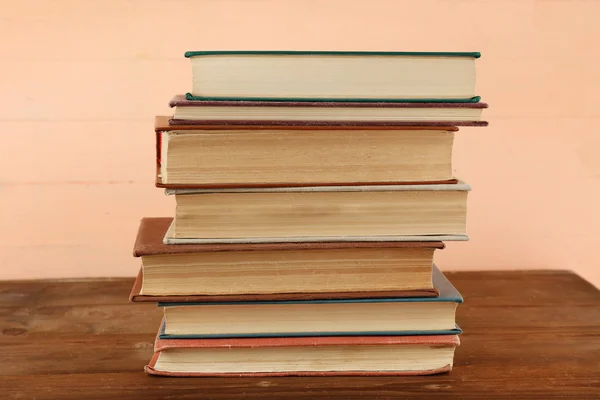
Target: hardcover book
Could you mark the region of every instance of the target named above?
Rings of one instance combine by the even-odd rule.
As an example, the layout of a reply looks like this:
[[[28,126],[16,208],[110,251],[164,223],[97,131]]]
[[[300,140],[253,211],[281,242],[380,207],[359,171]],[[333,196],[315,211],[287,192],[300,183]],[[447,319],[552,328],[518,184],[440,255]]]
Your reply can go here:
[[[434,251],[444,247],[443,242],[343,242],[297,243],[221,244],[164,245],[162,241],[173,218],[143,218],[140,223],[133,254],[141,259],[142,267],[129,299],[136,302],[145,301],[178,302],[298,300],[385,297],[435,297],[438,293],[432,281],[432,268]]]
[[[456,182],[453,176],[451,161],[455,127],[437,127],[423,128],[399,127],[392,129],[308,129],[299,130],[282,129],[238,129],[234,127],[220,130],[206,130],[199,127],[194,130],[172,130],[160,132],[157,136],[159,186],[174,188],[197,187],[267,187],[292,186],[389,184],[419,182],[425,183]]]
[[[191,100],[323,101],[368,102],[390,101],[403,102],[417,101],[426,102],[476,102],[480,100],[475,91],[475,61],[481,54],[474,52],[384,52],[294,51],[190,51],[185,54],[191,61],[193,80],[191,92],[186,95]]]
[[[439,293],[439,297],[411,298],[331,299],[320,300],[231,302],[159,303],[164,309],[164,326],[159,338],[222,338],[245,337],[289,337],[312,336],[372,336],[454,334],[461,333],[456,326],[455,315],[456,308],[463,300],[460,294],[436,266],[432,272],[434,285]]]
[[[168,105],[174,109],[174,114],[168,121],[170,125],[208,125],[305,126],[411,126],[415,125],[428,126],[487,126],[487,122],[482,120],[482,111],[489,106],[482,102],[455,103],[441,102],[432,103],[414,102],[360,102],[268,101],[229,101],[187,100],[184,95],[176,95]]]
[[[278,338],[193,339],[156,339],[154,356],[145,368],[146,373],[153,375],[170,376],[306,376],[332,376],[403,375],[428,375],[449,372],[452,368],[455,349],[460,344],[459,335],[425,335],[419,336],[318,337]]]
[[[270,188],[208,189],[167,189],[166,193],[175,195],[176,201],[175,218],[164,239],[164,244],[240,243],[295,242],[372,241],[427,241],[468,240],[466,233],[467,194],[471,187],[463,183],[453,184],[424,185],[344,186],[325,186]]]
[[[234,127],[225,125],[169,125],[167,116],[157,116],[155,120],[156,150],[156,186],[170,189],[299,186],[313,186],[316,182],[310,182],[307,177],[328,186],[367,185],[372,184],[387,185],[453,183],[458,182],[452,175],[450,163],[454,133],[459,129],[452,126],[413,126],[409,127],[355,126],[266,126],[238,125]]]

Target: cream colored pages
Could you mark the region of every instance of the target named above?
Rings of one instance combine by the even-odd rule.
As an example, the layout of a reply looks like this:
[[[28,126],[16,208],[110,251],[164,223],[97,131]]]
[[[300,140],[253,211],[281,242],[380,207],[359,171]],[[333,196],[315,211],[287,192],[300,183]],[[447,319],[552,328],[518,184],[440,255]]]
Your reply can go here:
[[[334,183],[352,185],[361,182],[418,182],[447,181],[452,179],[451,161],[454,132],[442,130],[395,130],[391,129],[379,130],[358,129],[348,130],[274,130],[229,129],[216,130],[171,131],[162,133],[163,152],[161,159],[162,183],[177,185],[203,185],[245,187],[246,183],[279,186],[300,184],[316,186]]]
[[[207,189],[165,189],[165,195],[191,194],[200,193],[271,193],[294,192],[366,192],[389,191],[471,191],[471,185],[459,180],[458,184],[446,184],[396,185],[375,185],[353,186],[318,186],[296,187],[280,187],[258,188],[227,188],[217,189],[213,188]]]
[[[253,243],[270,242],[325,241],[422,240],[427,237],[431,240],[466,240],[466,205],[469,186],[464,184],[448,185],[409,185],[283,188],[202,190],[179,191],[176,200],[175,227],[167,238],[182,239],[200,239],[202,243]]]
[[[154,368],[158,371],[197,373],[238,373],[261,372],[310,371],[427,371],[452,366],[455,347],[442,347],[422,345],[371,345],[365,346],[349,345],[344,346],[263,347],[259,348],[196,348],[163,350],[160,354]]]
[[[193,81],[192,95],[197,96],[279,98],[345,98],[412,99],[427,98],[431,99],[468,98],[475,96],[475,58],[469,57],[400,56],[362,56],[334,55],[320,56],[290,55],[282,56],[230,54],[191,57]]]
[[[210,239],[188,238],[173,238],[174,221],[166,233],[163,239],[163,244],[205,244],[228,243],[234,244],[237,243],[283,243],[306,242],[358,242],[367,241],[367,242],[388,241],[469,241],[469,236],[465,234],[459,235],[416,235],[394,236],[356,236],[350,237],[346,236],[342,237],[328,236],[294,237],[289,237],[285,238],[279,237],[247,238],[238,238],[228,239],[218,238]]]

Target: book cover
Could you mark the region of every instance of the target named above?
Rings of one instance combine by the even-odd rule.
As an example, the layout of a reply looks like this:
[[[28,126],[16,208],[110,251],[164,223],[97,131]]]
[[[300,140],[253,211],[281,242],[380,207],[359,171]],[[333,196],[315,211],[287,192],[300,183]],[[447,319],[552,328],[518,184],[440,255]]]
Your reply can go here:
[[[320,56],[327,55],[368,56],[420,56],[443,57],[457,57],[478,58],[482,57],[480,52],[451,52],[397,51],[328,51],[306,50],[204,50],[202,51],[186,51],[184,57],[188,58],[200,56],[215,55],[237,55],[241,54],[248,55],[309,55]]]
[[[173,220],[172,217],[146,217],[141,219],[133,250],[133,257],[153,255],[173,254],[224,251],[236,251],[293,250],[363,248],[384,248],[388,247],[409,248],[429,248],[442,249],[446,246],[440,241],[418,242],[333,242],[311,243],[302,242],[286,243],[235,244],[196,244],[173,246],[165,245],[162,240]]]
[[[457,324],[454,329],[442,330],[417,330],[395,331],[379,331],[373,330],[361,332],[308,332],[286,333],[285,334],[279,333],[242,334],[219,334],[205,335],[201,334],[195,335],[189,335],[169,334],[165,333],[166,324],[163,319],[158,335],[160,339],[213,339],[236,338],[267,338],[298,337],[315,337],[338,336],[412,336],[439,335],[458,335],[462,334],[462,330]]]
[[[446,246],[441,241],[416,242],[334,242],[312,243],[303,242],[295,243],[222,244],[196,244],[171,246],[163,243],[163,239],[173,220],[170,216],[161,218],[143,218],[140,223],[133,251],[133,256],[138,257],[154,255],[177,254],[222,251],[259,251],[270,250],[277,251],[309,249],[379,248],[391,247],[406,248],[427,248],[442,249]],[[403,297],[433,297],[438,295],[437,290],[416,290],[408,291],[368,292],[320,293],[290,293],[239,295],[219,295],[215,296],[207,295],[158,296],[144,295],[140,294],[144,272],[141,268],[131,291],[129,298],[131,302],[193,302],[216,301],[301,300],[335,298]]]
[[[361,346],[362,350],[367,346],[373,346],[388,345],[392,346],[403,345],[424,345],[432,347],[438,347],[455,348],[460,345],[459,335],[390,336],[342,337],[344,336],[281,338],[246,338],[224,339],[162,339],[157,335],[154,347],[155,352],[150,362],[145,368],[145,372],[151,375],[168,376],[206,376],[221,377],[234,376],[238,377],[295,376],[345,376],[424,375],[436,374],[451,371],[452,363],[439,368],[428,370],[382,371],[300,371],[278,372],[205,372],[201,373],[195,372],[172,372],[161,370],[155,368],[160,352],[175,349],[198,348],[251,348],[274,347],[304,347],[327,346]]]
[[[445,102],[431,103],[424,102],[414,103],[403,103],[382,101],[378,102],[364,103],[345,102],[309,101],[249,101],[245,100],[229,101],[223,100],[219,101],[215,100],[188,100],[185,95],[177,94],[168,103],[169,107],[201,107],[205,106],[222,107],[295,107],[322,108],[344,108],[348,107],[355,108],[469,108],[484,109],[490,107],[486,102],[455,103]]]

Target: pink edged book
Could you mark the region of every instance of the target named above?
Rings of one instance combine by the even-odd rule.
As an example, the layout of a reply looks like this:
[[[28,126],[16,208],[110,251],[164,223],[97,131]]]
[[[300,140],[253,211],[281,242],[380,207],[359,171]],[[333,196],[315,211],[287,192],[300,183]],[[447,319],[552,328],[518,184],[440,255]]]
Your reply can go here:
[[[407,375],[428,375],[449,372],[452,368],[455,348],[460,344],[458,335],[425,335],[421,336],[307,337],[208,339],[156,339],[155,352],[150,362],[145,368],[146,374],[178,377],[195,376],[230,376],[234,377],[253,376],[328,376]]]

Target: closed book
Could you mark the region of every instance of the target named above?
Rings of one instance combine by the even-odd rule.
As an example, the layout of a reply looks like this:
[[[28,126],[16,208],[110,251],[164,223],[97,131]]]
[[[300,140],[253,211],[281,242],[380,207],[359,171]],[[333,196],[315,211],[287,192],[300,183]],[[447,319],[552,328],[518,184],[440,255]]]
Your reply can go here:
[[[411,101],[434,102],[477,102],[475,60],[481,56],[476,52],[396,52],[334,51],[189,51],[184,55],[191,60],[192,74],[192,89],[187,95],[188,99],[199,100],[318,101],[348,101],[367,102],[388,101],[407,102]]]
[[[208,189],[167,189],[166,193],[175,195],[176,202],[175,219],[165,236],[164,244],[237,243],[358,241],[425,241],[468,240],[466,233],[467,195],[471,187],[463,182],[455,184],[409,185],[325,186],[269,188]]]
[[[455,183],[451,165],[455,127],[410,127],[350,129],[329,128],[297,129],[270,129],[229,127],[225,129],[206,129],[199,126],[192,130],[163,130],[157,132],[157,186],[173,188],[266,187],[330,185],[356,185],[410,183]]]
[[[444,247],[443,242],[355,242],[216,244],[164,245],[163,239],[173,218],[143,218],[140,223],[133,254],[141,259],[142,267],[129,298],[134,302],[150,301],[175,302],[299,300],[384,297],[435,297],[438,293],[432,281],[432,270],[434,251]]]
[[[433,270],[433,285],[439,293],[439,297],[410,298],[330,299],[318,300],[179,303],[158,303],[164,310],[164,325],[160,338],[221,338],[244,337],[290,337],[313,336],[376,336],[442,334],[455,334],[461,331],[456,327],[455,314],[456,308],[463,300],[460,294],[436,266]]]
[[[316,337],[276,338],[196,339],[156,339],[154,348],[155,352],[150,362],[145,368],[146,373],[153,375],[180,377],[195,376],[235,376],[239,377],[248,376],[264,377],[269,376],[354,376],[383,375],[428,375],[449,372],[452,368],[455,349],[460,344],[459,335],[425,335],[419,336]]]
[[[312,186],[319,184],[328,186],[456,183],[457,179],[452,176],[451,158],[454,135],[459,128],[452,126],[334,126],[196,125],[169,125],[167,116],[156,116],[155,121],[156,153],[156,186],[169,189]]]
[[[468,103],[446,102],[425,103],[421,102],[364,102],[284,101],[241,101],[189,100],[183,95],[177,95],[168,103],[173,110],[173,116],[168,120],[169,125],[191,125],[208,126],[212,125],[245,126],[289,126],[293,127],[312,126],[357,126],[367,129],[371,126],[386,127],[413,126],[487,126],[487,122],[482,119],[482,111],[489,106],[483,102]]]

